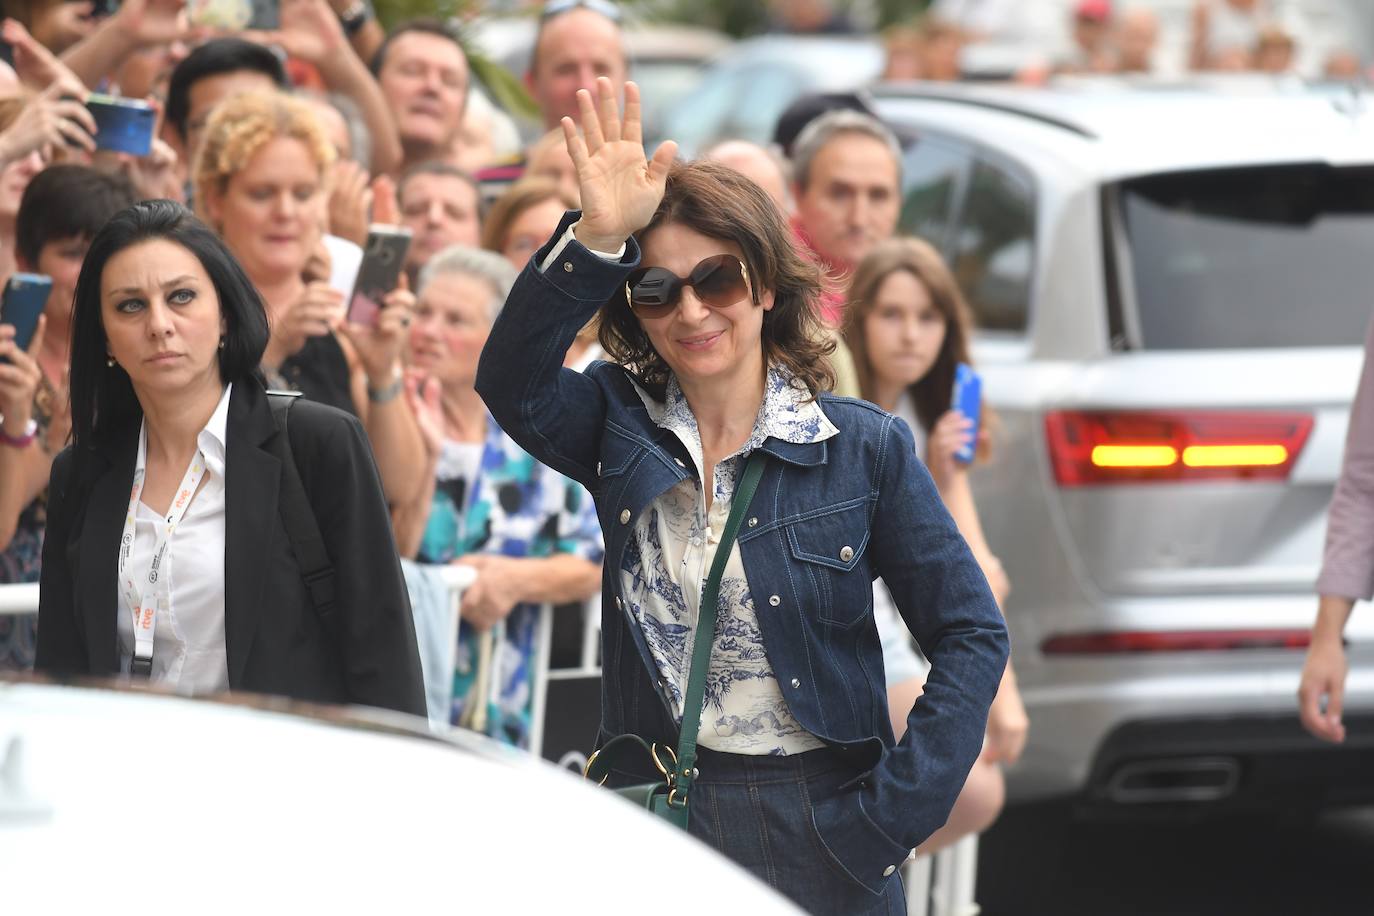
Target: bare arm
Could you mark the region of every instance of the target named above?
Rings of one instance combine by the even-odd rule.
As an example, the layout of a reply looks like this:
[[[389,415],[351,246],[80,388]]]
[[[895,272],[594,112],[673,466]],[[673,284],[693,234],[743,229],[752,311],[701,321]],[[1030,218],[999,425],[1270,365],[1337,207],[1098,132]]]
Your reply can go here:
[[[372,173],[377,174],[394,174],[399,170],[403,155],[397,127],[380,88],[358,55],[352,51],[335,12],[325,0],[283,0],[280,11],[281,30],[243,33],[258,41],[280,45],[289,55],[309,62],[318,68],[327,86],[332,90],[349,97],[359,108],[372,141]]]
[[[193,32],[186,28],[183,13],[186,0],[125,0],[116,13],[101,22],[94,32],[61,54],[61,60],[86,86],[95,86],[119,67],[128,55],[142,48],[188,38]]]
[[[453,561],[458,564],[474,566],[478,577],[464,593],[461,603],[461,616],[479,630],[485,630],[506,617],[517,604],[559,604],[585,600],[598,590],[602,565],[571,554],[558,554],[545,558],[518,558],[480,554],[470,554]]]
[[[368,15],[362,26],[347,38],[357,56],[366,66],[370,65],[378,50],[387,36],[370,9]],[[353,6],[353,0],[329,0],[330,5],[336,16],[340,16]]]

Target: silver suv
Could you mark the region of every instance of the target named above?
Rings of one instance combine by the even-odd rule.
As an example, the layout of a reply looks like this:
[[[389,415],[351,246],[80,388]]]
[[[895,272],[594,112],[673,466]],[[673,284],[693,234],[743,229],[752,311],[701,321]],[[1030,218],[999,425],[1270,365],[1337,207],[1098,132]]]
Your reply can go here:
[[[1363,605],[1351,619],[1347,744],[1337,751],[1308,738],[1298,724],[1295,698],[1324,538],[1326,509],[1338,471],[1366,328],[1374,311],[1374,120],[1364,99],[1341,93],[1267,88],[1228,92],[1083,84],[1052,89],[895,87],[876,91],[880,115],[918,136],[905,161],[903,228],[935,243],[946,254],[982,325],[975,352],[997,420],[994,459],[973,474],[980,514],[1014,586],[1007,608],[1016,664],[1032,723],[1028,751],[1008,776],[1014,800],[1064,795],[1110,807],[1354,800],[1374,787],[1374,622]]]

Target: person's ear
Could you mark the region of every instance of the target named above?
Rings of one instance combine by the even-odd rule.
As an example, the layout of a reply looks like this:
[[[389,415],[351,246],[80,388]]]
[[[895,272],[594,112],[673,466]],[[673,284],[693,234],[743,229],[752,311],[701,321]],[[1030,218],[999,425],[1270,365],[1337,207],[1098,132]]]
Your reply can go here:
[[[773,308],[775,301],[775,293],[771,290],[764,290],[759,296],[759,304],[766,312]]]
[[[219,235],[223,236],[222,218],[223,202],[222,192],[216,188],[206,188],[203,197],[203,203],[208,223]]]
[[[20,272],[31,273],[37,273],[36,265],[31,262],[16,246],[14,252],[15,265]]]

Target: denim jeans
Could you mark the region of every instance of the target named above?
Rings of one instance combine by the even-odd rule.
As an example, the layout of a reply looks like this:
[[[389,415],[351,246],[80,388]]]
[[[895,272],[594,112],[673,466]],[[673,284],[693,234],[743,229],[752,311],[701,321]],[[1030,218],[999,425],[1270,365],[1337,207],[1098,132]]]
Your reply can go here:
[[[789,756],[757,756],[726,754],[699,747],[697,765],[700,775],[691,792],[689,832],[812,914],[867,914],[899,916],[907,911],[901,878],[894,873],[879,896],[849,877],[827,849],[813,821],[813,802],[843,793],[858,774],[835,751],[825,748]]]

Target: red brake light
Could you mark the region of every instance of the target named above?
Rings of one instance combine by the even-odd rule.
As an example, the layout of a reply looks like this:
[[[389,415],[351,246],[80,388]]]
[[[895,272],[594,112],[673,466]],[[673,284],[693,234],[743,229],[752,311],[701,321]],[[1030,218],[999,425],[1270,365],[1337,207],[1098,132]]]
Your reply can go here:
[[[1261,629],[1239,630],[1103,632],[1055,635],[1044,640],[1040,647],[1045,655],[1086,655],[1202,651],[1224,651],[1258,649],[1306,649],[1310,642],[1310,630],[1303,629]]]
[[[1046,437],[1056,482],[1063,487],[1119,483],[1178,482],[1209,480],[1286,480],[1312,429],[1312,416],[1302,413],[1249,412],[1063,411],[1049,413],[1045,420]]]

